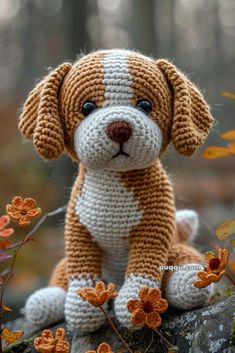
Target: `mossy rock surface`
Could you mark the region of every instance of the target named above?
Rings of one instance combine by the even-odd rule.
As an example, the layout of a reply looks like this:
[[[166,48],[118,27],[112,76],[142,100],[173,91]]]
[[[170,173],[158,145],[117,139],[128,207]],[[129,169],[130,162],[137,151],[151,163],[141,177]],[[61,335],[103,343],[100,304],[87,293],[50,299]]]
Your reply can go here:
[[[202,308],[186,312],[174,311],[170,311],[165,315],[163,315],[163,323],[161,330],[164,336],[178,348],[179,353],[235,353],[235,294],[229,297],[221,300]],[[110,344],[115,353],[121,353],[126,351],[109,326],[106,324],[95,332],[82,336],[77,335],[67,332],[67,338],[71,343],[71,353],[84,353],[88,350],[95,350],[100,343],[105,341]],[[148,329],[132,332],[124,329],[115,321],[119,330],[134,352],[149,353],[167,353],[166,345],[162,342],[157,335]],[[24,353],[36,353],[33,347],[33,337],[42,331],[37,328],[29,325],[23,317],[7,324],[7,326],[15,330],[25,330],[25,338],[31,339],[31,342],[25,347],[18,346],[18,349],[9,351],[11,353],[15,352]],[[49,328],[54,332],[59,327],[64,327],[66,330],[66,324],[63,322]],[[110,315],[114,315],[111,310]]]

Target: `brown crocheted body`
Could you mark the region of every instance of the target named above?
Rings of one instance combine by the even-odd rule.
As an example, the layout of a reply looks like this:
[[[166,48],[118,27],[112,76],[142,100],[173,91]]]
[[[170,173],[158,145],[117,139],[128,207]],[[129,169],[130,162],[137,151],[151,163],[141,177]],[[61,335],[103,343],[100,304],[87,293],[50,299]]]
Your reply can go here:
[[[137,170],[121,173],[121,180],[127,191],[132,191],[135,199],[139,201],[139,208],[144,211],[140,223],[134,227],[129,234],[129,246],[128,265],[126,269],[126,276],[131,274],[138,275],[143,275],[161,282],[163,272],[158,267],[169,264],[180,265],[188,263],[199,262],[202,256],[195,250],[185,245],[178,242],[175,226],[175,210],[173,194],[171,185],[159,161],[148,168],[141,170]],[[54,273],[50,285],[54,285],[67,288],[68,279],[74,277],[81,275],[86,277],[88,273],[91,277],[97,276],[102,278],[102,244],[98,244],[84,225],[79,222],[79,216],[76,212],[76,204],[79,197],[82,193],[84,181],[86,177],[86,169],[81,165],[79,175],[76,180],[73,188],[66,218],[65,237],[66,235],[66,258],[61,261]],[[115,255],[112,261],[115,262]]]

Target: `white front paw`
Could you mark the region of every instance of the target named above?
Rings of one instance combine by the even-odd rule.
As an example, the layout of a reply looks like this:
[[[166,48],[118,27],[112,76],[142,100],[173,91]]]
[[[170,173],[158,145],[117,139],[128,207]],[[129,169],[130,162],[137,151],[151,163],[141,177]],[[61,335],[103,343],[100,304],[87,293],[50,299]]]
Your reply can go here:
[[[143,276],[139,276],[131,275],[125,280],[124,284],[120,290],[118,295],[115,301],[114,308],[115,306],[115,311],[117,318],[121,324],[125,327],[129,329],[137,329],[133,325],[131,321],[131,313],[128,311],[127,304],[130,299],[139,299],[139,298],[138,294],[140,289],[146,286],[150,287],[155,288],[159,287],[158,283],[155,281],[149,278]]]
[[[186,269],[181,269],[177,271],[173,272],[167,283],[165,296],[169,303],[171,305],[178,308],[187,310],[202,306],[207,301],[210,296],[212,288],[212,284],[204,288],[197,288],[192,284],[198,280],[197,274],[203,267],[199,264],[189,264],[183,265]]]
[[[74,279],[70,281],[69,287],[66,299],[65,308],[65,316],[68,327],[68,329],[76,333],[81,334],[94,331],[100,327],[103,323],[105,319],[100,309],[92,305],[83,299],[76,293],[79,288],[94,287],[94,283],[92,280],[81,278],[78,279]]]

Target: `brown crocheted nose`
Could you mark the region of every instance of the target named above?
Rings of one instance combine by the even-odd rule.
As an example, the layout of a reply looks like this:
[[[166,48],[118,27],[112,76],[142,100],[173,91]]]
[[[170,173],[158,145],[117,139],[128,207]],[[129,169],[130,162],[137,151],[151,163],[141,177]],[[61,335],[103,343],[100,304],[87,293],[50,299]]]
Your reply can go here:
[[[107,130],[106,131],[108,136],[111,140],[116,142],[120,144],[122,144],[128,141],[132,134],[132,128],[130,124],[128,122],[124,121],[114,121],[107,126]]]

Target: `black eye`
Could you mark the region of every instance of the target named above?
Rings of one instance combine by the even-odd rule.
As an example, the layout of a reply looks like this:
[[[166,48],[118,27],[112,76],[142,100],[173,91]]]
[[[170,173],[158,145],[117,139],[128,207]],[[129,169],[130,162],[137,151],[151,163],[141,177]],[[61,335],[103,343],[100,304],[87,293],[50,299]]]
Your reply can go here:
[[[152,110],[152,105],[150,101],[144,99],[140,99],[142,100],[139,100],[136,106],[138,106],[136,107],[147,113],[150,113]]]
[[[82,108],[82,112],[84,116],[85,116],[89,115],[92,111],[96,109],[97,107],[95,103],[91,101],[87,101],[83,104]]]

